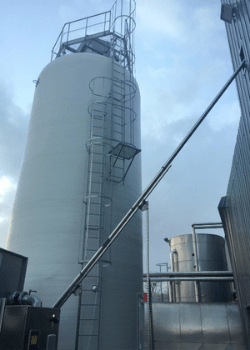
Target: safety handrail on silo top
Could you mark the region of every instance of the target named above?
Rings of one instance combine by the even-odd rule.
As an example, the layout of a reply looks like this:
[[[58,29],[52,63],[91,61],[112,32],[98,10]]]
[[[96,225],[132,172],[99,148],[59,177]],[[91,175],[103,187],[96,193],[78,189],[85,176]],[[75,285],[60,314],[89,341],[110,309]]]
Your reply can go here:
[[[205,111],[198,120],[190,131],[177,148],[150,183],[146,189],[144,190],[142,194],[123,218],[100,248],[98,250],[89,261],[53,306],[53,308],[61,308],[68,299],[79,287],[79,285],[82,281],[92,269],[106,251],[111,245],[138,210],[141,208],[148,197],[164,176],[171,166],[172,162],[205,118],[223,94],[241,70],[245,65],[245,59],[239,67],[233,74],[217,95]]]

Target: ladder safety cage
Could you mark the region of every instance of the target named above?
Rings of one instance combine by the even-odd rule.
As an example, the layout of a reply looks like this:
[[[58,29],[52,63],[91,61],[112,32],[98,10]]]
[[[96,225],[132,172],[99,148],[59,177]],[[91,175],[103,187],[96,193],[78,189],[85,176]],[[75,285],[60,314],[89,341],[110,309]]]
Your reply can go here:
[[[135,27],[135,1],[116,0],[110,11],[100,13],[96,15],[66,23],[63,27],[52,50],[51,61],[66,55],[77,53],[91,53],[101,55],[110,58],[109,73],[105,76],[97,76],[88,83],[92,97],[88,107],[90,122],[90,132],[86,147],[88,158],[85,198],[83,198],[84,208],[81,236],[79,263],[84,268],[97,252],[100,246],[104,244],[111,232],[113,187],[116,182],[122,185],[135,157],[141,151],[134,145],[134,123],[136,119],[135,100],[137,89],[133,74],[135,60],[133,34]],[[111,265],[110,248],[103,256],[100,261],[91,271],[75,292],[79,297],[76,347],[83,346],[87,349],[97,350],[99,345],[102,273],[102,266]]]

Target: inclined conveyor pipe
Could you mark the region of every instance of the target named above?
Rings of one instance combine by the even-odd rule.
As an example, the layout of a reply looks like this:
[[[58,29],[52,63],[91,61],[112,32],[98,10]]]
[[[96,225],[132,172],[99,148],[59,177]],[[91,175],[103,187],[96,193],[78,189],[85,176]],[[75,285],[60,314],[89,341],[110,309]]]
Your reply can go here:
[[[107,250],[139,209],[143,206],[145,202],[148,197],[164,176],[171,166],[172,161],[174,160],[181,150],[191,137],[199,126],[203,121],[211,110],[245,65],[245,59],[238,68],[229,79],[214,99],[189,132],[157,174],[135,203],[112,232],[108,238],[84,267],[53,306],[53,308],[61,308],[71,295],[79,289],[79,286],[83,279],[84,279]]]

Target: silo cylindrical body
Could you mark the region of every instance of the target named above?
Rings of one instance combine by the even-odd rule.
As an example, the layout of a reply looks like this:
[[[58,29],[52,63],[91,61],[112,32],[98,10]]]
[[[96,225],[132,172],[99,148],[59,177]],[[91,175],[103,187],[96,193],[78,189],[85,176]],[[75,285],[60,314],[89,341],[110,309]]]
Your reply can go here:
[[[83,236],[86,225],[86,206],[90,177],[89,143],[91,130],[91,118],[90,107],[93,102],[104,104],[104,130],[112,128],[111,110],[112,106],[105,104],[101,97],[94,97],[89,84],[97,77],[101,77],[100,81],[109,80],[112,75],[112,59],[92,53],[77,53],[58,58],[46,66],[40,75],[35,94],[30,121],[27,143],[13,211],[10,231],[6,248],[29,258],[25,286],[25,290],[36,290],[45,307],[51,307],[57,300],[80,271],[83,263]],[[137,333],[137,319],[136,310],[138,293],[142,292],[142,241],[141,214],[138,212],[114,243],[109,254],[110,263],[108,267],[99,266],[101,275],[96,291],[86,293],[81,296],[90,306],[98,295],[99,301],[98,330],[92,322],[93,336],[97,338],[100,350],[136,349]],[[105,207],[112,201],[112,211],[108,219],[111,229],[115,227],[130,208],[141,192],[141,162],[139,153],[135,158],[124,180],[119,182],[115,182],[103,175],[103,191],[111,196],[111,200],[101,204]],[[72,295],[62,308],[59,335],[59,350],[73,350],[77,339],[78,349],[95,349],[86,346],[86,331],[87,309],[79,309],[79,296]],[[138,87],[134,99],[133,106],[136,116],[133,121],[135,147],[140,148],[140,97]],[[109,96],[109,90],[104,95]],[[108,154],[105,161],[109,161]]]
[[[223,237],[212,234],[196,234],[197,244],[197,253],[198,257],[199,271],[227,271],[227,263],[225,251],[225,241]],[[174,237],[170,241],[170,246],[171,252],[175,251],[172,257],[173,266],[172,267],[173,271],[188,272],[196,271],[196,265],[193,238],[193,234],[185,234]],[[200,301],[205,302],[226,302],[231,300],[230,286],[228,282],[199,282]],[[182,302],[196,302],[195,293],[195,282],[180,281],[175,283],[175,292],[177,301]]]

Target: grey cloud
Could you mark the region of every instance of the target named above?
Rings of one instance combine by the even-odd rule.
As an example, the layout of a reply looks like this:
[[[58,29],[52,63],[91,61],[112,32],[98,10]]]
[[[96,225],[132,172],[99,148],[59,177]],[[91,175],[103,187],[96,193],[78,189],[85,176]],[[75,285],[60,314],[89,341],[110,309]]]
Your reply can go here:
[[[4,248],[10,222],[11,212],[15,195],[15,185],[17,182],[21,166],[22,159],[24,151],[28,122],[28,116],[17,106],[12,101],[10,89],[2,82],[0,82],[0,165],[1,163],[0,172],[0,178],[3,176],[11,179],[12,184],[0,197],[0,246]]]
[[[3,174],[17,180],[19,174],[24,150],[27,131],[28,121],[28,116],[19,107],[14,104],[9,91],[5,84],[2,81],[0,84],[0,148],[1,170],[0,174]]]

